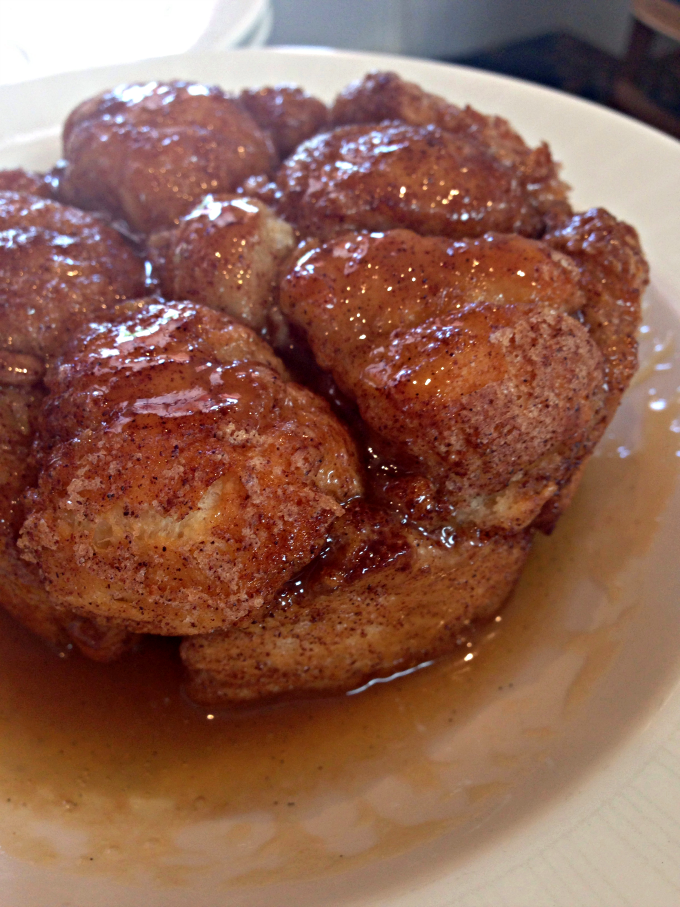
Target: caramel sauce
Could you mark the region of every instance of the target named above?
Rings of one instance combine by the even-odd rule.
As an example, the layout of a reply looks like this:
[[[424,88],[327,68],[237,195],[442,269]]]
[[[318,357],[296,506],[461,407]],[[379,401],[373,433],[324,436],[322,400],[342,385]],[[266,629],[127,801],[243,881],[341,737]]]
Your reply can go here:
[[[657,297],[650,326],[642,333],[640,375],[590,464],[575,501],[550,538],[538,537],[532,558],[510,603],[497,620],[461,642],[458,653],[433,665],[345,697],[218,714],[191,705],[181,692],[182,676],[173,640],[153,640],[115,665],[98,665],[69,652],[52,652],[4,615],[0,619],[0,846],[12,857],[66,872],[129,880],[146,871],[158,886],[192,885],[196,879],[219,886],[274,884],[362,867],[446,835],[457,853],[464,853],[472,830],[521,794],[528,779],[566,741],[641,619],[638,576],[658,535],[659,520],[677,486],[680,461],[680,356],[670,339],[677,322]],[[625,728],[606,742],[612,747]]]

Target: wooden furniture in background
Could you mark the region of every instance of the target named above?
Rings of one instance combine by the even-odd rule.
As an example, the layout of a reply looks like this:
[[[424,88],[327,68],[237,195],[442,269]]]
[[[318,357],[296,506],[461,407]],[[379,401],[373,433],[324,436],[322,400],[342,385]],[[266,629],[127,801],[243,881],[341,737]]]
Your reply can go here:
[[[648,96],[640,85],[640,77],[645,67],[650,65],[652,46],[657,35],[662,35],[680,43],[680,0],[634,0],[633,5],[634,22],[627,53],[612,87],[612,103],[621,110],[680,139],[680,116],[662,106]],[[661,58],[656,65],[665,66],[668,58]]]

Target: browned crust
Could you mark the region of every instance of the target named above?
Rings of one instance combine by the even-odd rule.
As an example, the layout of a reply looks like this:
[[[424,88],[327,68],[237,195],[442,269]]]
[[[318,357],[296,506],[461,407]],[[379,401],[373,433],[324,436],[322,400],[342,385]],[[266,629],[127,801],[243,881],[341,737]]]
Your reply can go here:
[[[297,86],[285,84],[245,90],[239,95],[239,99],[261,129],[270,135],[280,157],[284,159],[300,144],[326,127],[329,120],[329,111],[325,104]]]
[[[51,395],[43,423],[39,482],[33,491],[19,542],[24,558],[38,565],[50,597],[62,608],[92,619],[104,618],[136,632],[176,635],[204,632],[227,625],[262,604],[322,547],[328,526],[342,511],[342,504],[361,491],[353,443],[324,401],[289,381],[278,358],[251,330],[216,312],[197,305],[148,301],[122,306],[117,318],[77,338],[71,351],[48,377]]]
[[[469,106],[461,108],[436,95],[424,91],[418,85],[404,80],[394,72],[374,71],[346,87],[337,97],[331,109],[331,120],[338,125],[358,123],[378,123],[385,120],[396,120],[413,125],[434,124],[450,134],[472,137],[486,148],[500,161],[520,173],[541,214],[554,210],[568,213],[570,209],[567,197],[568,186],[559,179],[559,165],[553,160],[546,142],[531,150],[503,117],[483,114]]]
[[[229,630],[183,641],[181,655],[190,672],[188,691],[194,701],[216,704],[300,695],[329,694],[358,687],[370,679],[387,676],[453,650],[461,630],[473,620],[487,619],[503,604],[518,577],[530,548],[530,534],[459,537],[447,546],[393,520],[388,516],[358,503],[334,526],[334,540],[310,574],[289,585],[265,609]]]
[[[61,199],[89,210],[106,211],[111,217],[123,219],[133,231],[144,234],[171,226],[209,191],[233,191],[248,175],[271,172],[277,164],[277,157],[270,138],[258,126],[244,106],[218,88],[180,81],[123,86],[86,101],[74,110],[66,121],[63,134],[65,166],[59,176],[59,195]]]
[[[525,561],[534,528],[549,532],[578,485],[587,458],[608,423],[637,365],[635,333],[648,272],[635,230],[600,209],[572,216],[559,169],[545,144],[530,149],[504,119],[454,105],[391,73],[375,72],[342,91],[331,110],[293,85],[247,90],[236,99],[215,88],[180,82],[127,86],[86,101],[71,114],[64,127],[65,164],[46,177],[17,170],[0,173],[0,199],[10,218],[23,217],[20,257],[0,259],[0,311],[9,327],[0,348],[0,603],[54,646],[74,644],[90,658],[110,661],[134,644],[136,631],[186,635],[181,650],[195,701],[219,704],[344,691],[452,650],[463,627],[492,615],[507,598]],[[278,209],[305,239],[306,282],[295,267],[283,285],[283,306],[316,354],[315,379],[350,422],[363,451],[366,476],[361,478],[352,440],[324,402],[290,381],[282,362],[255,335],[214,313],[180,302],[184,338],[152,353],[104,361],[125,332],[147,326],[148,302],[111,307],[142,292],[140,263],[118,234],[90,216],[45,200],[54,195],[125,221],[135,235],[160,229],[151,243],[165,293],[223,309],[287,345],[274,277],[293,244],[289,229],[272,261],[233,256],[232,274],[264,273],[252,299],[230,295],[218,286],[216,259],[228,253],[207,223],[200,223],[205,261],[182,271],[182,252],[194,247],[183,215],[208,191],[241,192],[246,189]],[[398,305],[376,295],[377,318],[363,310],[343,325],[340,308],[359,299],[357,247],[373,241],[345,230],[389,230],[406,226],[425,236],[394,230],[411,267],[387,282]],[[417,255],[454,257],[450,238],[458,238],[477,268],[491,242],[494,268],[510,280],[497,298],[459,259],[452,284],[441,261],[433,270]],[[227,386],[244,405],[227,419],[214,394]],[[21,272],[38,278],[38,319],[30,323],[35,293],[16,277]],[[76,270],[59,256],[66,236],[71,254],[83,248]],[[187,400],[169,417],[162,407],[188,390]],[[437,385],[443,372],[449,376],[430,397],[410,385]],[[422,264],[425,291],[413,295],[412,280]],[[76,339],[57,369],[53,367],[70,334]],[[50,395],[45,405],[41,383],[47,359]],[[492,229],[518,235],[469,240]],[[533,296],[516,283],[519,274],[538,288]],[[242,375],[225,379],[223,369],[246,364]],[[38,416],[43,430],[34,456],[32,443]],[[27,521],[23,491],[35,485]],[[94,316],[111,324],[83,329]],[[314,247],[333,236],[333,251]],[[264,242],[256,229],[246,241]]]

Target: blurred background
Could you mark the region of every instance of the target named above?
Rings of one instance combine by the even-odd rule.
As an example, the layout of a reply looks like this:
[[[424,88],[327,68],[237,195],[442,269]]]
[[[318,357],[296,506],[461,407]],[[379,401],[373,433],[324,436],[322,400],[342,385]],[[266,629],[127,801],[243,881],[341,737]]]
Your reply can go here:
[[[621,109],[680,138],[680,0],[0,0],[0,85],[65,71],[185,52],[268,45],[311,45],[402,54],[457,62],[538,82]]]

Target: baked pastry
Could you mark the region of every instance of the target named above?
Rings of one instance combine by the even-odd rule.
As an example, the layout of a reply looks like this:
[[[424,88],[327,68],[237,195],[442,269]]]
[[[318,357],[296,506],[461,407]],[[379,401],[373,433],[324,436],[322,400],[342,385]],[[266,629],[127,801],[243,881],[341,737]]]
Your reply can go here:
[[[243,90],[239,96],[240,101],[263,131],[269,134],[281,159],[285,158],[300,144],[327,126],[329,119],[329,112],[325,104],[307,93],[297,86],[283,84],[270,87]]]
[[[142,294],[145,282],[143,262],[121,236],[94,216],[26,192],[4,191],[0,193],[0,455],[0,604],[31,630],[55,645],[75,644],[91,658],[107,661],[118,657],[133,643],[129,633],[101,618],[83,620],[71,612],[57,609],[45,588],[37,567],[20,558],[16,542],[25,514],[24,491],[37,481],[38,469],[32,447],[46,392],[43,382],[44,373],[81,325],[104,316],[122,300]],[[46,186],[39,176],[21,171],[0,173],[0,185],[36,189]]]
[[[234,189],[249,175],[270,172],[278,161],[270,136],[262,131],[243,105],[217,88],[179,81],[166,83],[155,82],[123,86],[84,102],[71,113],[65,124],[63,138],[65,163],[59,174],[59,199],[86,209],[107,212],[113,219],[122,219],[132,231],[143,234],[172,225],[208,192],[228,192]]]
[[[122,306],[111,321],[96,324],[81,334],[46,380],[49,391],[37,455],[41,463],[40,479],[33,492],[19,542],[24,558],[39,565],[47,591],[57,606],[91,618],[105,617],[132,631],[177,636],[223,628],[256,608],[313,558],[325,541],[327,528],[343,511],[343,504],[361,492],[352,440],[321,398],[288,380],[283,364],[253,331],[202,305],[142,300]]]
[[[6,184],[39,186],[106,216],[136,236],[151,264],[147,284],[164,296],[124,302],[94,293],[75,314],[45,305],[45,331],[36,323],[17,346],[25,295],[8,299],[8,318],[18,329],[0,343],[0,455],[6,458],[3,571],[14,578],[10,610],[48,640],[73,639],[90,657],[112,658],[144,634],[179,635],[190,697],[219,705],[345,691],[452,651],[470,623],[488,618],[502,606],[521,572],[536,530],[550,531],[570,498],[636,367],[636,332],[648,272],[636,232],[602,209],[574,215],[548,147],[529,148],[505,120],[449,104],[390,73],[373,73],[344,90],[330,108],[293,86],[247,90],[236,96],[186,82],[125,86],[80,105],[65,124],[65,161],[50,177],[7,175]],[[55,217],[66,209],[36,198]]]
[[[296,246],[293,228],[260,201],[240,195],[209,195],[187,215],[180,219],[178,227],[154,234],[149,238],[148,249],[162,294],[170,299],[190,299],[231,315],[242,323],[271,338],[276,338],[285,325],[277,304],[280,270]]]
[[[373,678],[386,676],[455,650],[470,623],[492,617],[510,594],[530,550],[531,531],[516,533],[442,530],[429,533],[413,522],[404,523],[395,512],[360,500],[349,504],[344,515],[333,524],[325,547],[309,567],[283,586],[267,605],[222,631],[185,638],[179,652],[189,671],[187,690],[193,700],[209,704],[247,703],[265,699],[337,693],[357,688]]]
[[[54,201],[24,193],[0,192],[0,322],[2,329],[0,348],[44,358],[58,355],[69,337],[87,320],[103,315],[121,300],[138,296],[145,290],[143,262],[120,234],[92,215]]]
[[[536,148],[531,149],[505,119],[499,116],[483,114],[469,106],[462,108],[436,95],[426,92],[414,83],[407,82],[394,72],[374,71],[347,86],[336,98],[331,110],[331,120],[336,126],[352,124],[373,124],[385,121],[396,121],[415,126],[434,125],[451,135],[470,139],[477,143],[498,161],[512,169],[523,184],[536,209],[543,215],[550,211],[569,212],[568,187],[559,177],[559,166],[553,159],[547,143],[543,142]]]

